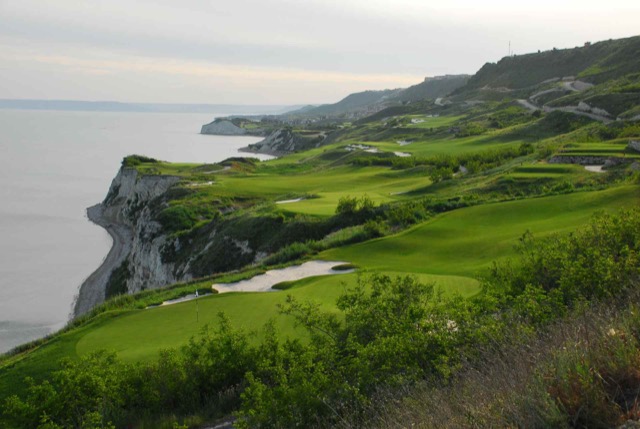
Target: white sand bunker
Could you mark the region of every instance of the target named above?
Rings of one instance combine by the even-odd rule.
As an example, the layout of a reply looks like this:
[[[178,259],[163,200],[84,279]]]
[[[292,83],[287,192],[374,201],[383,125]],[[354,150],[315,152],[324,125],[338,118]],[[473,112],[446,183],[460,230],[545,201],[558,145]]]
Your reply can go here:
[[[411,157],[412,155],[411,153],[401,152],[394,152],[395,155],[399,157]]]
[[[299,202],[304,200],[304,198],[295,198],[297,199],[293,199],[277,201],[276,200],[276,204],[286,204]]]
[[[193,300],[197,298],[196,294],[194,293],[195,294],[190,294],[183,296],[179,298],[164,301],[159,305],[153,305],[146,307],[148,308],[152,308],[160,306],[166,306]],[[209,296],[213,293],[200,293],[199,297]]]
[[[345,262],[333,261],[310,261],[302,264],[281,269],[270,270],[263,274],[255,276],[249,279],[233,283],[223,284],[213,284],[212,288],[216,290],[220,293],[231,292],[259,292],[276,291],[271,287],[282,282],[299,280],[305,278],[315,276],[342,274],[353,272],[353,269],[347,270],[334,270],[333,267],[345,264]]]
[[[585,170],[596,173],[605,173],[605,172],[602,165],[586,165],[585,168]]]

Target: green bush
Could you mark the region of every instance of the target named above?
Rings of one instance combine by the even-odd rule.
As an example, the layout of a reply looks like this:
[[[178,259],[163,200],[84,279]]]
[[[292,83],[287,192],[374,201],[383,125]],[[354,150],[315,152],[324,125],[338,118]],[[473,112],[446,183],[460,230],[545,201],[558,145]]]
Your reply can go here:
[[[497,290],[508,296],[520,295],[529,285],[542,288],[547,293],[556,290],[560,293],[565,304],[570,305],[581,299],[602,299],[614,297],[621,292],[624,287],[640,280],[640,209],[622,211],[619,215],[599,214],[589,225],[568,236],[555,236],[546,240],[535,240],[529,232],[520,239],[519,258],[511,263],[494,266],[486,280],[486,287]]]
[[[144,163],[157,163],[161,162],[156,159],[141,155],[129,155],[123,159],[122,163],[122,167],[129,168],[133,168],[140,165]]]
[[[183,205],[174,205],[162,210],[158,216],[158,220],[162,226],[164,233],[172,233],[180,231],[189,230],[193,228],[197,222],[197,217],[193,210]]]
[[[313,252],[311,245],[306,243],[295,242],[281,249],[275,253],[266,258],[263,262],[266,265],[276,265],[299,259]]]

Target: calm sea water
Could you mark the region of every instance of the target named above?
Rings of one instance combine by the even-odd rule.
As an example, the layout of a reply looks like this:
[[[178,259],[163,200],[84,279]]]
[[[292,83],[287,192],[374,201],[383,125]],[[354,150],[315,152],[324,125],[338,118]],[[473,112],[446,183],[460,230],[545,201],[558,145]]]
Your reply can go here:
[[[205,136],[198,134],[202,124],[212,121],[212,114],[110,113],[0,110],[0,353],[20,344],[45,335],[63,326],[68,320],[74,298],[82,281],[99,265],[110,249],[111,240],[107,233],[87,220],[85,208],[103,200],[124,156],[131,154],[142,154],[164,160],[178,162],[215,162],[238,154],[237,149],[260,139],[250,137]]]

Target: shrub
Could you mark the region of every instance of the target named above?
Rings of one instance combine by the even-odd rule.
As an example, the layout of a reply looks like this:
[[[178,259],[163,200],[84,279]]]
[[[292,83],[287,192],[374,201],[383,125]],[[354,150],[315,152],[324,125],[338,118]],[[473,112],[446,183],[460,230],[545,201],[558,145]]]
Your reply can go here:
[[[174,205],[162,210],[158,216],[158,220],[162,226],[164,232],[171,233],[192,229],[195,225],[197,221],[197,217],[193,210],[183,205]]]
[[[312,252],[311,246],[307,243],[295,242],[281,249],[275,253],[266,258],[263,262],[266,265],[276,265],[299,259],[304,256]]]
[[[135,167],[144,163],[157,163],[161,162],[156,159],[141,155],[129,155],[123,159],[122,163],[122,167],[131,168]]]
[[[519,295],[530,285],[541,288],[547,292],[558,290],[565,304],[570,305],[581,299],[599,299],[610,298],[621,292],[624,287],[639,280],[640,274],[637,267],[640,263],[640,209],[622,211],[619,215],[599,214],[589,225],[568,236],[555,236],[546,240],[535,240],[531,234],[527,233],[521,238],[518,250],[519,258],[514,262],[494,266],[486,280],[485,288],[494,289],[511,296]]]

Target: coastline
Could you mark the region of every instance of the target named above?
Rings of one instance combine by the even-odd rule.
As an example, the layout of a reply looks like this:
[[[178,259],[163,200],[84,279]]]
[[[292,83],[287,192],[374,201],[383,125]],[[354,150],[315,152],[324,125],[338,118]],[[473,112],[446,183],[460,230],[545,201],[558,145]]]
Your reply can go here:
[[[112,246],[107,255],[99,267],[90,275],[86,278],[80,287],[79,292],[74,304],[73,315],[74,319],[88,312],[93,308],[101,303],[105,300],[105,292],[108,281],[113,270],[122,264],[130,252],[132,247],[133,234],[131,230],[128,226],[118,223],[116,219],[111,219],[105,212],[104,205],[101,203],[87,208],[87,216],[90,221],[106,230],[111,237],[113,242]]]
[[[271,151],[265,150],[267,151],[259,150],[261,151],[253,150],[250,146],[246,146],[238,149],[238,152],[244,153],[248,153],[265,155],[272,156],[276,158],[282,157],[283,156],[287,154],[289,152],[275,151]]]

